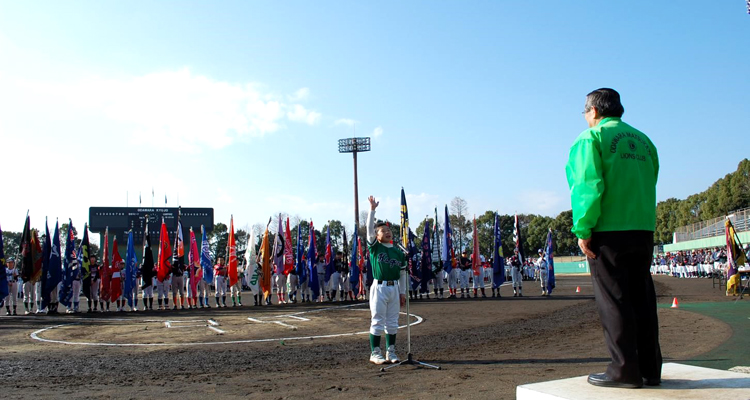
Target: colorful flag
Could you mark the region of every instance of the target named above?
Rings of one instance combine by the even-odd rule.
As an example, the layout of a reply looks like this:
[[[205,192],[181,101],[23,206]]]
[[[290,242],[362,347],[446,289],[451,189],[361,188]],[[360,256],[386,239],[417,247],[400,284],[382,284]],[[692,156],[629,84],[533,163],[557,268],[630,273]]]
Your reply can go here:
[[[330,233],[330,223],[327,228],[327,234],[325,250],[325,282],[329,282],[331,276],[335,270],[335,258],[332,253],[332,249]]]
[[[729,218],[725,219],[725,234],[727,246],[727,261],[729,266],[728,271],[728,277],[732,277],[733,275],[737,274],[739,266],[747,263],[747,258],[742,248],[742,245],[737,235],[734,227]]]
[[[264,295],[264,300],[271,295],[271,278],[272,274],[271,259],[271,250],[268,227],[271,221],[270,218],[264,233],[258,257],[262,272],[261,277],[261,289]]]
[[[514,237],[515,247],[516,256],[518,257],[518,261],[523,265],[525,261],[525,255],[523,247],[523,241],[521,236],[520,225],[517,213],[515,215],[513,233]]]
[[[433,275],[438,276],[442,275],[438,273],[443,269],[441,254],[442,250],[440,239],[439,229],[438,216],[437,208],[435,206],[434,212],[435,216],[433,228],[432,233],[432,246],[433,250],[432,257],[434,269],[433,270]]]
[[[502,248],[501,237],[501,233],[499,219],[499,215],[495,213],[494,227],[493,229],[494,235],[492,264],[493,272],[493,288],[499,288],[505,281],[505,265]]]
[[[141,272],[143,282],[141,286],[141,290],[147,288],[153,285],[153,279],[156,275],[156,271],[154,269],[154,263],[153,252],[151,248],[151,243],[148,225],[148,216],[146,216],[146,220],[144,236],[142,261]]]
[[[457,262],[455,255],[455,251],[453,247],[452,236],[452,230],[450,226],[450,222],[448,212],[448,208],[446,204],[445,209],[445,220],[444,239],[442,253],[442,259],[444,268],[446,273],[450,273],[455,266],[456,268]]]
[[[48,267],[48,273],[46,281],[47,299],[48,303],[50,299],[51,292],[57,288],[63,278],[61,248],[59,229],[59,223],[56,221],[50,252],[50,259]]]
[[[200,262],[202,269],[202,277],[203,281],[209,284],[213,283],[213,264],[210,255],[210,248],[205,227],[201,225],[202,236],[201,249]]]
[[[181,218],[180,211],[178,211],[176,234],[175,235],[175,240],[172,257],[172,273],[182,277],[185,270],[184,257],[184,243],[183,228],[181,224]]]
[[[306,282],[307,278],[307,269],[304,260],[304,247],[301,238],[301,223],[297,227],[296,257],[296,261],[295,270],[298,276],[298,280],[300,284]]]
[[[61,289],[59,293],[59,302],[65,306],[70,307],[73,294],[73,289],[72,287],[73,281],[80,272],[79,270],[80,266],[77,259],[75,249],[75,241],[74,230],[72,220],[69,220],[65,251],[63,276]]]
[[[546,243],[545,255],[547,263],[548,269],[548,275],[547,290],[550,295],[555,287],[554,262],[553,260],[554,248],[551,228],[549,228]]]
[[[230,230],[228,242],[229,249],[228,256],[228,267],[229,287],[234,286],[238,281],[238,266],[237,251],[236,240],[233,222],[233,215],[230,218]]]
[[[308,246],[307,259],[309,279],[309,287],[313,294],[313,298],[318,299],[320,295],[320,291],[317,270],[316,266],[317,258],[317,253],[313,222],[311,219],[309,226]]]
[[[6,262],[4,252],[4,244],[3,240],[2,229],[0,228],[0,281],[0,299],[4,299],[8,296],[9,292],[9,288],[7,280],[6,267],[5,269]]]
[[[288,275],[294,268],[294,258],[292,246],[291,232],[290,227],[290,222],[288,217],[286,223],[286,229],[284,235],[285,242],[284,251],[284,267],[283,271],[284,275]]]
[[[420,270],[420,258],[421,258],[419,249],[416,244],[416,237],[409,228],[408,235],[409,239],[407,248],[408,268],[411,284],[411,290],[416,290],[420,285],[422,281]]]
[[[405,194],[403,187],[402,186],[401,193],[400,220],[401,224],[401,242],[404,248],[408,248],[410,239],[409,232],[409,221],[408,212]]]
[[[195,234],[191,226],[189,232],[190,236],[189,265],[188,273],[189,279],[189,283],[190,293],[193,294],[197,293],[197,283],[201,277],[201,273],[200,254],[198,250],[197,241]]]
[[[105,228],[104,241],[103,256],[101,268],[100,273],[101,278],[100,285],[100,297],[101,301],[107,302],[111,302],[110,293],[110,282],[112,271],[111,271],[109,255],[108,227]]]
[[[110,281],[110,300],[113,301],[119,300],[120,296],[122,296],[122,278],[124,263],[118,248],[116,235],[113,240],[112,249],[112,257]]]
[[[433,278],[432,267],[432,255],[431,234],[430,225],[426,219],[421,246],[421,280],[422,278],[420,292],[423,293],[427,292],[427,284],[429,280]]]
[[[31,240],[30,217],[27,215],[25,222],[19,247],[19,253],[20,258],[19,267],[21,277],[24,282],[30,281],[33,274],[33,265]],[[1,268],[5,268],[4,264]]]
[[[90,292],[91,286],[90,256],[91,255],[90,244],[88,234],[88,226],[86,222],[84,225],[84,232],[82,240],[78,250],[78,258],[82,274],[82,289],[85,297],[89,299],[91,298]]]
[[[282,274],[284,269],[284,243],[282,223],[282,217],[279,213],[278,222],[278,226],[276,234],[274,235],[273,252],[273,274]]]
[[[260,292],[260,288],[259,284],[260,274],[259,266],[257,260],[257,255],[255,249],[255,237],[253,232],[250,232],[248,239],[247,248],[245,254],[245,260],[246,270],[248,274],[248,284],[253,294],[257,296]]]
[[[365,253],[363,250],[362,242],[363,242],[362,238],[358,238],[357,248],[358,250],[358,268],[360,272],[359,277],[359,290],[356,294],[364,296],[366,292],[366,279],[365,277],[366,273],[365,268],[366,260]]]
[[[159,242],[159,248],[157,264],[157,277],[158,281],[162,282],[168,278],[171,271],[171,266],[172,250],[170,246],[167,228],[164,219],[162,219]]]
[[[482,276],[480,279],[483,279],[482,273],[482,267],[480,255],[479,244],[479,240],[476,221],[476,217],[474,215],[473,222],[473,238],[472,263],[472,267],[474,278],[472,279],[477,279],[477,277]]]
[[[32,259],[33,269],[31,277],[31,282],[34,283],[38,282],[42,276],[43,257],[42,246],[38,233],[36,229],[32,229],[31,248]]]
[[[133,292],[137,285],[136,276],[138,271],[137,264],[137,260],[135,252],[134,242],[132,230],[128,232],[128,239],[126,251],[125,270],[123,278],[124,280],[124,296],[129,306],[133,308],[134,302]]]
[[[45,218],[45,241],[43,245],[42,258],[42,277],[40,281],[41,291],[41,309],[46,309],[50,301],[50,297],[53,287],[50,286],[51,280],[50,276],[51,272],[50,268],[52,251],[52,244],[53,240],[48,227],[48,222]]]

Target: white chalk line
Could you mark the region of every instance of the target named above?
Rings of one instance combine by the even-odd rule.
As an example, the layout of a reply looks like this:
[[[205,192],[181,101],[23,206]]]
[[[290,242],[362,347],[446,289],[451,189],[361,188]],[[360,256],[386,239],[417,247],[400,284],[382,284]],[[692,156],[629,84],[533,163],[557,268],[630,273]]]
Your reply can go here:
[[[345,333],[324,335],[318,335],[298,337],[291,337],[260,339],[254,339],[212,342],[163,343],[104,343],[74,342],[58,340],[46,339],[39,336],[43,332],[54,329],[74,325],[80,325],[80,321],[74,323],[60,324],[44,328],[31,333],[30,337],[35,340],[48,343],[71,345],[93,346],[116,347],[153,347],[176,346],[196,346],[207,345],[230,344],[260,343],[278,341],[307,340],[321,339],[352,336],[369,334],[369,330],[367,331]],[[350,305],[313,310],[294,313],[296,315],[334,309],[347,308],[364,304],[358,304],[354,305]],[[421,316],[414,314],[410,315],[416,319],[410,326],[421,324],[424,320]],[[147,322],[165,322],[161,320],[141,320]],[[399,330],[404,328],[408,325],[400,325]],[[119,319],[125,321],[135,321],[132,319]],[[404,311],[399,313],[403,315],[407,315]]]
[[[210,326],[209,324],[208,328],[215,331],[216,332],[220,334],[222,334],[226,332],[213,326]]]

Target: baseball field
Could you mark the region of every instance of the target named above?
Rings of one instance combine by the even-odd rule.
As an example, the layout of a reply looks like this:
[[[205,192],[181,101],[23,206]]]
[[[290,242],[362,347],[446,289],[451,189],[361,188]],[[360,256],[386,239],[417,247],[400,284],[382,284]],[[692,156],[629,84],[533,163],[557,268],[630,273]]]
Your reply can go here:
[[[416,359],[441,366],[441,371],[403,366],[384,372],[368,362],[369,352],[367,333],[370,319],[367,303],[346,303],[298,304],[201,310],[81,314],[72,315],[0,317],[0,373],[3,383],[3,398],[179,398],[183,399],[236,398],[280,399],[441,398],[514,399],[516,385],[601,372],[608,361],[589,276],[559,276],[552,298],[540,297],[536,285],[526,281],[523,298],[512,298],[512,288],[503,286],[502,298],[412,301],[412,352]],[[711,367],[713,363],[742,365],[741,352],[733,359],[735,352],[716,352],[733,341],[732,319],[711,317],[705,306],[690,310],[690,304],[734,302],[706,279],[679,279],[656,275],[655,282],[659,303],[669,305],[676,296],[682,308],[659,307],[660,337],[665,362],[684,362]],[[399,331],[397,347],[399,356],[406,358],[406,327]],[[747,298],[734,304],[746,320],[750,310]],[[404,314],[399,321],[403,328],[407,321]]]

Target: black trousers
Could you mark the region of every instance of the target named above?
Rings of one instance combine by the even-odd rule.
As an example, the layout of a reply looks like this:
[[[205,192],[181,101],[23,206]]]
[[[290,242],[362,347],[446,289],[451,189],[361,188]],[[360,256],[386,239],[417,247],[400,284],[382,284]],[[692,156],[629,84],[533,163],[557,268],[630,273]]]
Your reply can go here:
[[[658,322],[656,308],[656,297],[650,270],[653,252],[653,231],[615,231],[613,232],[593,232],[591,247],[597,258],[588,260],[590,268],[596,302],[607,346],[612,359],[605,373],[614,380],[624,382],[639,382],[642,378],[661,379],[662,359],[658,336]]]

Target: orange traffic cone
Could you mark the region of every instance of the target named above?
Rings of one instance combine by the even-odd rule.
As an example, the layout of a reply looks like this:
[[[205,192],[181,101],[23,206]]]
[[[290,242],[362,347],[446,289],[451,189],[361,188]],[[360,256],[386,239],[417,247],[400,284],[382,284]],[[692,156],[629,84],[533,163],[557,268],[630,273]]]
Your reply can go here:
[[[671,308],[679,308],[679,306],[677,298],[675,297],[673,300],[673,302],[671,306]]]
[[[580,293],[581,291],[580,286],[577,286],[576,291],[576,293]]]

